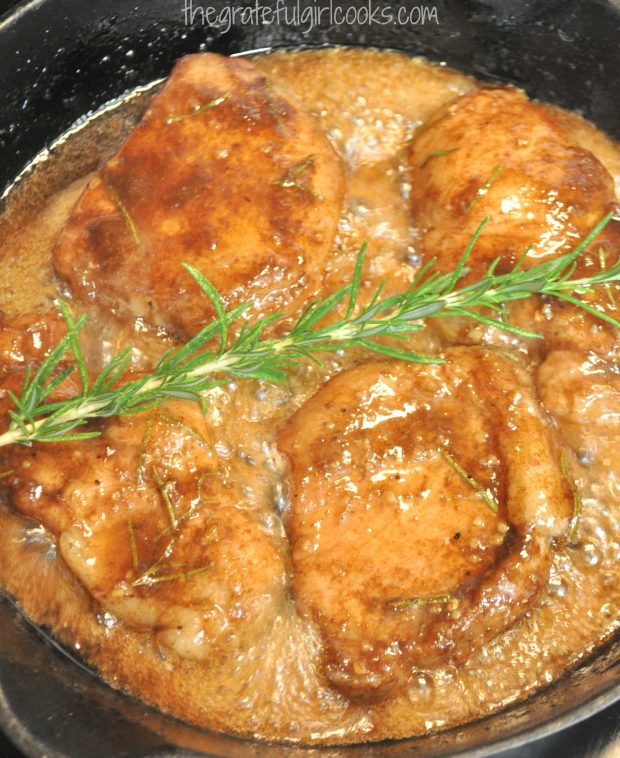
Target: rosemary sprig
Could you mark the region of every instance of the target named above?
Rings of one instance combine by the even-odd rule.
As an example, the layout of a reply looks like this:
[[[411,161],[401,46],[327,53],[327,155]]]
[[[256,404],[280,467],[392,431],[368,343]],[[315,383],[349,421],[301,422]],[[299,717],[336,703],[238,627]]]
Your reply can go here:
[[[383,298],[381,283],[366,306],[358,303],[365,245],[360,252],[351,282],[324,299],[311,302],[285,336],[264,337],[265,329],[283,316],[275,314],[256,322],[243,321],[235,338],[229,341],[230,325],[240,320],[248,304],[226,311],[218,292],[198,270],[185,263],[185,268],[212,302],[216,316],[182,347],[165,353],[150,374],[131,379],[126,376],[132,348],[121,350],[91,383],[78,337],[85,322],[84,315],[75,320],[65,304],[60,304],[68,331],[36,371],[26,373],[21,397],[8,393],[15,407],[10,413],[9,429],[0,436],[0,446],[78,440],[100,435],[98,430],[77,431],[90,420],[142,412],[174,397],[205,403],[202,393],[235,377],[277,382],[286,380],[286,370],[305,358],[318,361],[317,353],[360,347],[393,358],[422,363],[442,363],[441,356],[415,353],[405,348],[386,345],[378,340],[385,337],[402,339],[423,327],[423,319],[461,315],[523,337],[536,338],[541,336],[510,323],[505,317],[504,304],[538,293],[567,301],[620,329],[620,322],[576,296],[597,286],[620,282],[620,261],[588,277],[573,279],[577,259],[613,216],[604,217],[573,251],[522,271],[520,260],[510,272],[496,275],[497,258],[479,280],[458,288],[459,281],[466,272],[466,262],[487,221],[481,223],[455,269],[447,274],[436,271],[434,259],[425,264],[407,291]],[[77,397],[56,402],[48,400],[51,392],[77,367],[83,388]],[[326,316],[335,317],[341,304],[346,308],[345,315],[326,325]],[[219,337],[219,348],[207,347]]]

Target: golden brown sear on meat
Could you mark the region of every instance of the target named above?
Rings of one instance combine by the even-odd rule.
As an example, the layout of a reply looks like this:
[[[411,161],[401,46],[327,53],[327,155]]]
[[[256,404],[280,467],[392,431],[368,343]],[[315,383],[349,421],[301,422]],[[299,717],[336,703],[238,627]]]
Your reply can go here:
[[[446,270],[453,269],[480,223],[488,216],[488,222],[469,259],[470,278],[478,278],[496,257],[500,258],[499,272],[509,269],[528,251],[524,266],[532,265],[571,250],[603,217],[617,206],[612,176],[592,153],[572,142],[554,111],[529,101],[524,93],[511,88],[481,89],[461,97],[444,107],[422,127],[411,142],[409,156],[412,179],[411,207],[414,220],[420,226],[422,251],[429,256],[437,256],[439,268]],[[586,267],[599,266],[593,255]]]
[[[412,182],[411,207],[413,218],[420,229],[420,248],[427,259],[436,256],[440,270],[453,270],[483,219],[489,219],[468,260],[469,272],[462,283],[480,278],[495,259],[499,257],[498,274],[510,270],[527,251],[521,265],[525,268],[571,251],[605,215],[617,208],[613,178],[599,160],[587,149],[577,144],[564,116],[555,110],[529,101],[524,93],[511,88],[485,89],[463,96],[444,107],[419,130],[410,144],[409,158]],[[544,335],[545,345],[536,345],[536,350],[562,349],[586,342],[602,352],[613,345],[616,338],[609,326],[572,305],[557,300],[544,305],[538,297],[511,304],[511,319],[520,326]],[[614,264],[620,252],[620,225],[613,220],[579,259],[575,275],[590,275]],[[615,300],[601,287],[594,292],[579,295],[616,319],[620,316]],[[469,343],[471,324],[463,324],[460,333],[453,325],[436,324],[440,330],[449,328],[451,340]]]
[[[194,265],[212,281],[229,306],[251,300],[256,316],[299,305],[317,285],[334,238],[343,192],[343,175],[339,159],[314,120],[292,97],[273,88],[250,62],[206,53],[182,58],[140,122],[117,152],[98,172],[80,198],[54,249],[55,268],[78,297],[119,315],[140,318],[147,324],[168,327],[179,333],[193,333],[214,314],[210,303],[182,266],[183,261]]]
[[[134,628],[152,631],[157,641],[184,658],[211,659],[260,634],[274,617],[287,580],[282,550],[257,516],[239,506],[243,498],[221,478],[210,435],[199,406],[187,401],[169,401],[155,411],[109,421],[100,438],[59,445],[36,444],[30,448],[12,448],[4,462],[12,472],[4,482],[15,509],[42,524],[56,537],[60,556],[101,607]]]
[[[545,420],[527,377],[517,364],[493,352],[475,348],[447,349],[443,365],[425,366],[376,361],[344,372],[329,382],[290,419],[279,435],[279,447],[290,457],[293,483],[292,503],[287,525],[292,551],[295,599],[299,609],[315,621],[324,637],[327,675],[333,685],[354,700],[380,698],[406,683],[414,668],[428,668],[447,661],[460,662],[523,615],[547,584],[553,541],[565,536],[573,506]]]

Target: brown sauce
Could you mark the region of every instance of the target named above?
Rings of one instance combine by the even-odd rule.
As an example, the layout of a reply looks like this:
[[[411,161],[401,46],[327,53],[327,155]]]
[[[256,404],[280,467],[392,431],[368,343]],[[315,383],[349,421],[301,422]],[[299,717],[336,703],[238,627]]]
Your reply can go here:
[[[271,630],[230,658],[188,662],[155,646],[147,633],[132,631],[95,605],[56,555],[53,540],[42,528],[14,514],[6,503],[0,511],[0,581],[32,619],[53,629],[58,637],[93,663],[108,682],[186,720],[208,728],[265,739],[340,744],[424,734],[480,718],[522,698],[552,682],[618,628],[620,620],[620,472],[608,430],[597,432],[596,427],[558,427],[573,449],[585,452],[575,478],[584,500],[577,543],[557,549],[546,591],[525,617],[458,667],[446,666],[416,673],[405,692],[372,705],[352,704],[325,682],[320,667],[321,640],[316,628],[297,614],[292,598],[283,597]],[[314,113],[343,159],[346,177],[345,203],[334,250],[324,274],[326,290],[347,281],[362,240],[370,242],[364,286],[369,292],[385,276],[387,293],[403,291],[421,265],[407,208],[409,188],[404,149],[416,128],[442,104],[477,87],[476,81],[441,66],[395,53],[335,49],[317,52],[286,52],[257,57],[254,62],[281,88],[291,91]],[[112,153],[142,113],[150,95],[140,93],[80,125],[27,173],[9,194],[0,224],[1,251],[0,308],[9,319],[24,313],[49,311],[61,291],[52,271],[50,246],[94,168]],[[348,354],[330,359],[323,369],[307,365],[295,372],[286,388],[241,381],[210,392],[207,420],[213,431],[214,447],[229,478],[243,482],[246,507],[260,514],[266,530],[286,543],[280,507],[286,508],[290,485],[285,459],[272,442],[278,427],[334,374],[360,359]],[[136,364],[148,365],[162,350],[162,339],[141,329],[139,324],[121,326],[100,316],[85,333],[94,366],[101,363],[121,345],[136,345]],[[573,129],[620,183],[620,149],[576,115],[565,115]],[[414,349],[436,352],[443,345],[435,332],[427,329],[411,340]],[[522,352],[520,341],[481,334],[479,339]],[[582,376],[582,391],[587,394],[587,376]]]

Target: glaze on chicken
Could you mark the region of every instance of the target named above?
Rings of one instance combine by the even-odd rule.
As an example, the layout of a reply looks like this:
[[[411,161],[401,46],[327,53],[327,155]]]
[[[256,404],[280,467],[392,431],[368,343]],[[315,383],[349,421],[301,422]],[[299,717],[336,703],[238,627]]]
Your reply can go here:
[[[529,608],[547,582],[553,541],[564,537],[571,514],[568,492],[546,419],[524,372],[513,362],[496,353],[474,348],[447,349],[444,365],[428,366],[372,362],[342,373],[328,383],[291,418],[278,437],[280,447],[291,459],[293,486],[288,532],[291,543],[296,601],[301,612],[309,615],[321,630],[327,648],[326,674],[336,687],[353,699],[377,699],[405,684],[415,668],[430,669],[441,661],[463,662],[486,641],[508,628]],[[498,506],[495,513],[478,489],[484,490]]]
[[[176,334],[194,334],[214,313],[208,297],[202,294],[181,264],[193,264],[212,281],[229,307],[251,301],[255,317],[302,304],[316,288],[332,245],[341,208],[343,177],[339,159],[314,120],[292,97],[274,88],[250,62],[205,53],[182,58],[140,122],[117,152],[98,172],[80,198],[54,249],[55,268],[79,298],[123,317],[137,318],[148,325],[168,327]]]

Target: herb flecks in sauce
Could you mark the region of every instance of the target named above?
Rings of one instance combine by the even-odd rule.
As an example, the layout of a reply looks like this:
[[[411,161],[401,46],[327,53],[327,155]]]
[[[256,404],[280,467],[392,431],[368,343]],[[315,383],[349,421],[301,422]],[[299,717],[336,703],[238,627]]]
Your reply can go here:
[[[166,124],[170,125],[190,119],[203,113],[225,102],[230,97],[229,93],[224,94],[214,98],[202,106],[197,106],[192,112],[171,116],[166,119]]]
[[[562,471],[572,494],[573,502],[573,514],[569,524],[569,528],[567,534],[567,542],[573,543],[578,528],[582,510],[582,498],[578,488],[568,466],[566,455],[562,452],[560,458],[560,463]]]
[[[496,498],[490,490],[479,483],[472,474],[467,471],[452,455],[446,447],[441,447],[440,452],[454,471],[468,483],[482,498],[491,511],[496,514],[499,512],[499,505]]]

